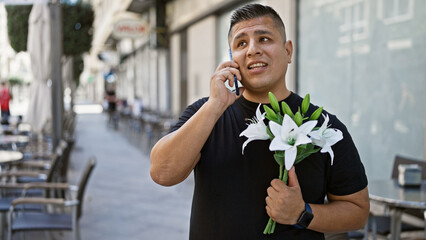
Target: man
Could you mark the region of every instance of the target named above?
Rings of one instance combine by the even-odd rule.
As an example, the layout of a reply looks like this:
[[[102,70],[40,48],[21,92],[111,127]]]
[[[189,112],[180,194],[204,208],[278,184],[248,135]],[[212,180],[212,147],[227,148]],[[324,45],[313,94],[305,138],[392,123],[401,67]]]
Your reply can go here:
[[[9,124],[9,122],[10,112],[9,103],[12,98],[12,96],[9,91],[8,87],[7,87],[5,82],[2,82],[1,85],[0,94],[0,98],[1,116],[1,123],[4,124]]]
[[[242,156],[241,147],[245,139],[238,136],[247,127],[248,119],[252,119],[259,103],[268,103],[268,92],[272,92],[281,101],[285,101],[295,112],[301,104],[302,98],[286,89],[285,76],[293,51],[292,42],[286,40],[284,25],[280,17],[272,8],[256,4],[249,4],[235,11],[232,16],[228,40],[234,59],[220,64],[210,80],[210,96],[196,102],[187,108],[174,128],[153,147],[151,154],[151,175],[154,181],[166,187],[181,182],[194,170],[195,183],[190,228],[190,239],[292,239],[324,239],[323,233],[340,232],[362,228],[368,216],[369,208],[367,181],[363,167],[351,138],[344,125],[333,115],[329,114],[331,127],[340,129],[343,133],[343,139],[332,147],[335,155],[333,166],[328,154],[315,153],[290,170],[288,186],[278,179],[278,166],[273,158],[273,152],[269,151],[269,141],[252,141],[246,147]],[[224,83],[228,80],[232,86],[234,75],[245,85],[241,89],[242,95],[237,96],[226,88]],[[263,231],[270,217],[277,222],[274,235],[264,235]],[[318,107],[311,105],[307,114],[311,113]],[[328,197],[328,203],[324,204],[324,197]],[[309,219],[300,216],[311,214]],[[303,228],[293,226],[300,223]],[[323,118],[318,124],[322,124]]]

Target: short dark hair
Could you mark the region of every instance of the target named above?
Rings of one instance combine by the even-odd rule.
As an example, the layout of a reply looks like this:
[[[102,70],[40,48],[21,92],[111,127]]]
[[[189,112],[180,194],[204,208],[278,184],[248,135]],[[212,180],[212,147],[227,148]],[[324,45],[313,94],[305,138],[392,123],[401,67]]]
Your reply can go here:
[[[267,16],[271,17],[277,27],[281,29],[280,32],[284,42],[286,41],[285,26],[281,18],[276,11],[272,8],[268,6],[255,3],[251,4],[248,4],[235,10],[232,14],[230,20],[230,25],[228,33],[228,40],[231,34],[231,31],[234,25],[240,22],[260,17]]]

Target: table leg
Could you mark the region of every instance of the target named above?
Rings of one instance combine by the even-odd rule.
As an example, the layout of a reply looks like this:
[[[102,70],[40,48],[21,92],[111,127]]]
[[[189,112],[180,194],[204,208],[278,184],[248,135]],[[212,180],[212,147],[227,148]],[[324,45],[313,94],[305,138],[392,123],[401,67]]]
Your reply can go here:
[[[402,209],[394,208],[390,210],[391,214],[391,233],[390,240],[400,240],[401,226]]]

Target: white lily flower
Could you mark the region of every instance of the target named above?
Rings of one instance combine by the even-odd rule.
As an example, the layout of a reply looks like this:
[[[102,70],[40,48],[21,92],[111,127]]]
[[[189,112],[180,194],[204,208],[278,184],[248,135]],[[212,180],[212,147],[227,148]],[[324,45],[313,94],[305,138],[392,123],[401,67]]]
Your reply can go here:
[[[297,146],[304,144],[307,144],[312,142],[310,138],[307,136],[316,125],[318,121],[310,121],[306,122],[299,127],[297,125],[289,115],[285,114],[282,125],[280,125],[272,121],[269,122],[269,126],[272,133],[275,137],[271,142],[269,149],[272,151],[277,151],[281,150],[285,151],[285,166],[287,170],[290,170],[293,165],[296,158],[297,152]]]
[[[309,134],[311,137],[313,144],[322,148],[320,153],[324,153],[328,152],[330,154],[331,158],[331,164],[333,164],[334,157],[334,153],[331,147],[332,146],[343,138],[343,135],[341,131],[337,129],[327,127],[329,120],[329,116],[327,115],[323,115],[324,119],[325,118],[324,122],[321,127],[317,130],[313,131]]]
[[[258,107],[256,110],[256,116],[251,120],[252,122],[242,133],[241,131],[240,137],[245,135],[248,139],[243,143],[242,149],[242,153],[244,153],[244,150],[248,143],[254,140],[265,140],[270,138],[270,137],[267,133],[266,125],[265,125],[263,121],[265,117],[266,113],[261,114],[260,108],[261,104],[260,103]]]

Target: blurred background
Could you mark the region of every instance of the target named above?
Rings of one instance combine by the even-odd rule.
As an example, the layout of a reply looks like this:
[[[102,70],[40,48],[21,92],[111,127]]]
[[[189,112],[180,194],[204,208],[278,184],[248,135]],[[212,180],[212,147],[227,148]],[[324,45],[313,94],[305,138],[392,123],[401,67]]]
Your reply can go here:
[[[64,122],[70,113],[77,113],[76,129],[87,120],[83,115],[88,113],[103,116],[97,120],[110,124],[105,130],[118,135],[139,151],[149,168],[149,152],[154,143],[168,131],[188,104],[208,95],[210,77],[219,63],[228,59],[227,31],[232,10],[247,3],[258,3],[270,5],[280,14],[286,26],[287,38],[293,41],[295,53],[287,75],[287,84],[290,89],[302,96],[310,92],[312,102],[337,115],[346,125],[356,144],[367,173],[369,180],[390,179],[396,155],[424,161],[426,154],[426,1],[420,0],[229,0],[49,0],[0,0],[0,80],[7,83],[13,97],[10,102],[11,120],[33,123],[34,134],[52,134],[52,145],[56,146],[65,133]],[[51,28],[42,40],[36,40],[31,34],[30,14],[35,3],[48,5]],[[34,63],[41,64],[43,56],[30,48],[40,50],[49,45],[47,67],[48,77],[35,77]],[[191,195],[191,190],[184,190],[186,203],[182,236],[186,237]],[[31,47],[29,41],[41,41],[37,47]],[[75,136],[77,143],[84,133]],[[37,69],[44,69],[43,65],[37,65]]]

